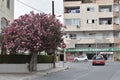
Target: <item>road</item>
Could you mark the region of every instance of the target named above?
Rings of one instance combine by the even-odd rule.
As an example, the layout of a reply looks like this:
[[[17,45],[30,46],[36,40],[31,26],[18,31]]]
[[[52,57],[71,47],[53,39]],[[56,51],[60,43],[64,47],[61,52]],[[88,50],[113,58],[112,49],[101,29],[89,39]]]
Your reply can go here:
[[[45,76],[35,78],[34,80],[120,80],[120,63],[118,62],[106,62],[106,65],[104,66],[93,66],[92,67],[91,62],[79,62],[77,63],[71,63],[69,64],[70,68],[70,69],[54,73],[49,74]]]

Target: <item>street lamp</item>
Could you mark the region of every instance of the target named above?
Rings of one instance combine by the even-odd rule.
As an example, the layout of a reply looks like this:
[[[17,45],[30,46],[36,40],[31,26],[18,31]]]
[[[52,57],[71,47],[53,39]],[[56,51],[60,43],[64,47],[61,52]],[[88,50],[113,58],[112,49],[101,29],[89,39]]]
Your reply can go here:
[[[53,18],[55,18],[54,7],[54,0],[52,0],[52,14]],[[57,51],[54,51],[53,54],[53,68],[57,67],[55,65],[55,56],[56,58],[55,53]],[[60,15],[56,17],[61,17],[61,15]]]
[[[54,10],[54,1],[52,0],[52,16],[55,17]],[[53,53],[53,68],[55,68],[55,50]]]
[[[96,43],[96,56],[97,54],[97,39],[95,39]]]
[[[52,0],[52,16],[55,16],[54,11],[54,0]]]

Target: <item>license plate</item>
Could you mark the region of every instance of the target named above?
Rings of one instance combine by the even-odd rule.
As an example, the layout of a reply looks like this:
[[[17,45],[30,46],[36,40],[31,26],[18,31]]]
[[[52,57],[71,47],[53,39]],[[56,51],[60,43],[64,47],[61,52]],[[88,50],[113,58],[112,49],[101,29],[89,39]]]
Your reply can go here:
[[[98,60],[96,63],[100,63]]]

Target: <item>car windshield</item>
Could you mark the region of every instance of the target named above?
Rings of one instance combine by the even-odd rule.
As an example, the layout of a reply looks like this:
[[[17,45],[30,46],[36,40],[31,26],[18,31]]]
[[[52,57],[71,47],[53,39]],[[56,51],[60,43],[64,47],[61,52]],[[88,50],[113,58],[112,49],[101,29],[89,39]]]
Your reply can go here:
[[[87,56],[78,56],[78,58],[85,58]]]
[[[103,57],[101,56],[95,56],[94,55],[93,60],[103,60]]]

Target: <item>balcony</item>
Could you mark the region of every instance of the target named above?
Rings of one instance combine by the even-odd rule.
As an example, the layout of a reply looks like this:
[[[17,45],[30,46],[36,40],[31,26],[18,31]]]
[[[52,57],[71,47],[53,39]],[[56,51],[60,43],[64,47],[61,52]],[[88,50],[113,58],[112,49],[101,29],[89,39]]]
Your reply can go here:
[[[99,12],[112,12],[112,5],[100,5],[99,8]]]
[[[114,4],[119,4],[119,0],[114,0]]]
[[[75,1],[82,1],[82,3],[92,3],[96,1],[94,0],[64,0],[64,2],[68,2]]]
[[[67,27],[63,30],[68,31],[81,31],[81,30],[80,26],[81,28],[80,24],[79,26],[77,25],[75,26],[68,26],[70,27],[66,26]]]
[[[71,1],[68,1],[64,2],[64,6],[80,6],[82,2],[79,0],[75,1],[75,0]]]
[[[109,18],[99,18],[99,25],[111,25],[112,23],[112,18],[111,17]]]
[[[91,39],[85,38],[82,38],[78,39],[67,39],[66,38],[65,43],[69,44],[73,43],[71,44],[90,44],[103,43],[109,43],[107,44],[114,43],[120,43],[120,38],[107,38],[99,39],[95,39],[89,38]]]
[[[80,18],[82,15],[78,13],[64,13],[64,19],[71,18]]]
[[[74,6],[76,7],[65,7],[64,9],[64,13],[80,13],[80,7],[78,6]]]
[[[119,12],[113,12],[114,17],[115,16],[119,16]]]
[[[115,38],[114,41],[114,43],[118,43],[119,45],[120,41],[120,38]]]
[[[119,25],[114,24],[114,27],[113,24],[109,25],[100,25],[94,26],[96,25],[90,25],[86,26],[80,25],[78,28],[76,24],[76,26],[66,26],[66,28],[64,29],[66,32],[75,31],[104,31],[109,30],[107,31],[112,30],[118,30],[119,29]]]
[[[92,43],[90,44],[94,43],[94,39],[84,39],[80,38],[82,39],[69,39],[65,40],[65,43],[72,44],[70,43],[75,44],[87,44]]]
[[[74,1],[83,1],[81,0],[64,0],[64,2],[66,2],[71,1],[69,2]]]
[[[119,25],[120,24],[114,24],[113,26],[113,30],[120,30]]]
[[[96,3],[103,3],[101,4],[109,3],[113,3],[113,0],[95,0]]]

